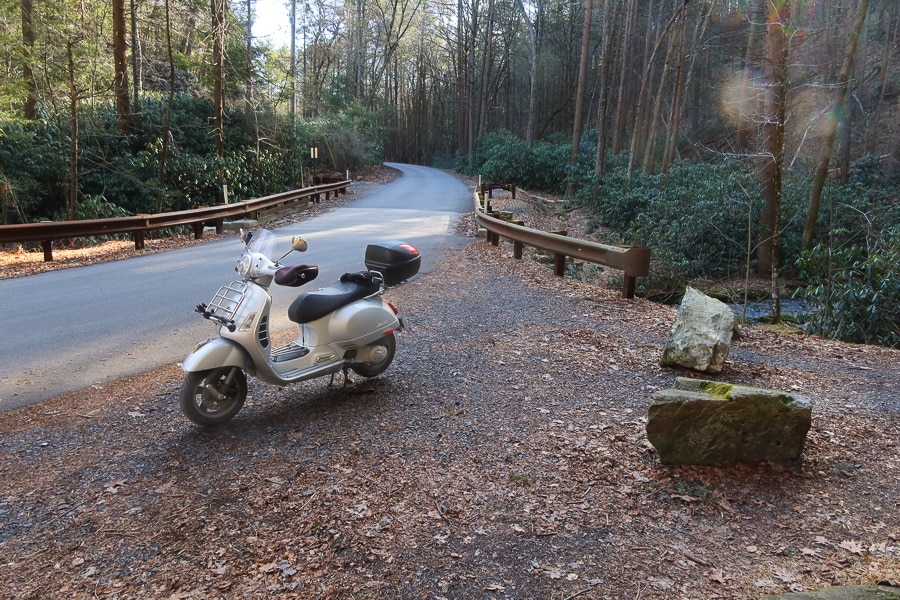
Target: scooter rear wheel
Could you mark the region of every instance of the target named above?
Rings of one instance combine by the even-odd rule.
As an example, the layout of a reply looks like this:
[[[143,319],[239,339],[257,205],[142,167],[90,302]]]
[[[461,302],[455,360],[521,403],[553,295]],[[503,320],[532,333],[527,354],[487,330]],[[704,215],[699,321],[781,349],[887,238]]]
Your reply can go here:
[[[355,363],[350,363],[349,368],[354,372],[364,377],[370,378],[381,374],[389,367],[393,360],[396,350],[396,339],[394,334],[390,333],[371,345],[377,347],[376,352],[379,358],[375,362]]]
[[[203,426],[216,426],[225,423],[237,414],[246,399],[247,391],[247,378],[243,371],[236,367],[225,367],[216,369],[189,373],[185,376],[180,391],[180,401],[182,412],[194,423]]]

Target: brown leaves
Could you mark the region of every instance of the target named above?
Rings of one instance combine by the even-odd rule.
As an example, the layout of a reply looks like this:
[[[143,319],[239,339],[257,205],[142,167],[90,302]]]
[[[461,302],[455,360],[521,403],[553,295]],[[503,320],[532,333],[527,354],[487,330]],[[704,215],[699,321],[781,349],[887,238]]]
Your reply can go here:
[[[851,553],[856,555],[860,555],[864,554],[866,550],[865,547],[858,542],[854,541],[846,540],[839,543],[838,547],[843,549]]]

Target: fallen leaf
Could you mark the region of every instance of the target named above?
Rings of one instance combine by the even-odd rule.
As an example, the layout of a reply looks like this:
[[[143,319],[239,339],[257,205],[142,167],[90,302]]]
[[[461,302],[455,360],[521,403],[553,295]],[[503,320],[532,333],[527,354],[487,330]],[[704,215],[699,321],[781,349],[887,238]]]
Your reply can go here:
[[[119,480],[113,481],[107,484],[104,489],[106,492],[114,494],[118,492],[125,484],[127,480],[121,479],[123,480]]]
[[[859,542],[846,540],[840,543],[839,547],[853,554],[862,555],[865,551],[865,549]]]
[[[776,577],[784,583],[788,584],[793,583],[797,581],[797,574],[787,569],[780,568],[776,568],[774,572]]]
[[[718,583],[723,584],[727,583],[727,580],[733,578],[726,575],[722,569],[711,569],[709,576],[711,580]]]

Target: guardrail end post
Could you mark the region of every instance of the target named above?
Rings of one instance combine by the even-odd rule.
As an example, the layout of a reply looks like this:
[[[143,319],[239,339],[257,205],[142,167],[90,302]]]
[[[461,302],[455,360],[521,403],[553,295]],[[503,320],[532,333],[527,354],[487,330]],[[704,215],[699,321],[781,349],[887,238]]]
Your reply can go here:
[[[627,275],[624,278],[623,292],[622,297],[625,299],[633,299],[635,294],[636,281],[636,277]]]
[[[215,227],[216,233],[217,235],[221,235],[224,231],[224,219],[220,218],[215,220]]]
[[[516,192],[517,188],[515,184],[511,184],[511,189],[512,199],[516,199]]]
[[[144,233],[141,229],[133,233],[134,242],[134,246],[136,250],[140,250],[144,249]]]
[[[44,262],[53,262],[52,251],[52,240],[43,240],[41,242],[43,253]]]
[[[566,254],[555,254],[555,259],[554,263],[555,267],[555,274],[561,277],[565,275],[566,269]]]
[[[524,245],[521,241],[514,241],[513,243],[514,259],[522,259],[523,255],[523,251]]]

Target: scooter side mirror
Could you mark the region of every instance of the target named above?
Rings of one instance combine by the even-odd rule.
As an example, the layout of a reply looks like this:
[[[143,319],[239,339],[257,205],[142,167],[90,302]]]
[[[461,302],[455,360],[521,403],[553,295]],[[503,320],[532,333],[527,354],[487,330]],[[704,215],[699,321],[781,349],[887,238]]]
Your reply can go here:
[[[304,252],[308,249],[308,245],[305,239],[299,236],[294,236],[291,243],[292,249],[299,252]]]

